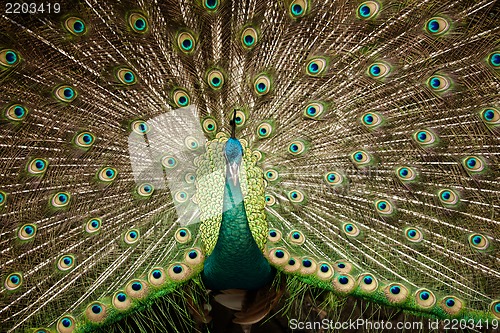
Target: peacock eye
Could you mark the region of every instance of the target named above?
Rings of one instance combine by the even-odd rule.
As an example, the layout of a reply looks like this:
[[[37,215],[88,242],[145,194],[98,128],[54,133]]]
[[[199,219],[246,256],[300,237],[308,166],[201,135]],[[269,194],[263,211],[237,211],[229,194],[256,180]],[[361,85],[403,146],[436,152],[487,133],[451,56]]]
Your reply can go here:
[[[16,122],[24,120],[28,114],[28,110],[22,105],[18,104],[16,104],[9,106],[6,110],[5,115],[9,120],[16,121]]]
[[[70,194],[66,192],[58,192],[53,195],[51,201],[52,206],[56,208],[61,208],[67,206],[70,202]]]
[[[7,196],[7,195],[4,191],[0,191],[0,207],[4,206],[6,202]]]
[[[188,54],[193,52],[195,48],[195,39],[193,35],[191,33],[187,32],[183,32],[178,35],[177,39],[177,43],[180,50],[185,53]]]
[[[269,92],[271,87],[271,83],[270,79],[267,75],[263,74],[261,74],[255,79],[254,84],[254,90],[257,95],[261,96],[265,95]]]
[[[300,203],[304,201],[305,197],[305,196],[301,191],[297,190],[292,190],[287,193],[288,199],[293,203]]]
[[[323,74],[326,69],[327,65],[327,63],[326,59],[322,58],[314,58],[308,62],[306,69],[307,69],[307,74],[311,76],[318,76],[322,74]]]
[[[450,26],[450,23],[445,18],[441,17],[434,17],[430,19],[426,22],[425,28],[426,26],[426,31],[432,35],[437,36],[441,35],[445,33],[449,30]]]
[[[199,143],[197,139],[191,136],[189,136],[185,138],[184,142],[186,147],[190,150],[195,150],[199,148]]]
[[[415,243],[421,242],[423,239],[423,235],[421,231],[416,228],[409,228],[405,229],[405,236],[408,241]]]
[[[177,159],[174,157],[170,155],[167,155],[162,158],[162,166],[167,169],[174,169],[177,165]]]
[[[174,90],[173,94],[172,94],[174,102],[178,108],[189,106],[188,105],[190,104],[190,97],[186,91],[182,89],[176,89],[178,90]]]
[[[85,231],[90,234],[98,232],[101,229],[102,221],[100,218],[92,218],[88,220],[85,226]]]
[[[19,54],[15,51],[11,49],[4,49],[0,51],[0,65],[4,67],[12,67],[19,63],[20,59]]]
[[[436,142],[436,138],[434,134],[431,132],[427,130],[420,130],[422,131],[417,131],[414,135],[414,139],[420,144],[423,146],[427,146],[431,145]]]
[[[496,51],[492,53],[491,53],[488,58],[489,60],[489,64],[495,68],[496,69],[500,69],[500,51]]]
[[[274,181],[278,179],[279,175],[278,171],[277,171],[274,169],[268,169],[264,174],[266,180],[270,181],[270,182]]]
[[[455,315],[459,313],[461,311],[463,304],[461,300],[456,297],[452,296],[447,296],[442,299],[442,300],[440,304],[441,308],[446,312],[451,315]]]
[[[436,298],[432,292],[426,289],[419,289],[415,294],[415,300],[418,305],[424,308],[430,308],[434,306],[436,302]]]
[[[308,4],[307,0],[295,0],[290,3],[289,9],[290,15],[294,18],[298,18],[303,17],[306,13],[308,9]]]
[[[265,195],[265,202],[267,206],[273,206],[276,202],[275,196],[267,194],[269,195]]]
[[[377,2],[373,1],[367,1],[360,4],[357,9],[357,17],[361,19],[369,19],[373,18],[378,14],[380,10],[380,6]]]
[[[221,71],[216,69],[214,69],[209,72],[207,76],[207,80],[210,87],[215,90],[221,89],[224,83],[224,77]]]
[[[167,277],[163,268],[159,267],[156,267],[151,269],[148,275],[148,282],[153,285],[156,286],[160,286],[165,283]]]
[[[116,179],[118,173],[117,173],[116,169],[115,169],[111,167],[103,167],[98,173],[98,177],[100,181],[105,182],[110,182]]]
[[[369,154],[366,152],[362,150],[358,150],[360,151],[356,151],[351,154],[351,158],[355,164],[360,165],[365,165],[371,162],[371,158]]]
[[[21,273],[10,273],[6,278],[4,284],[5,288],[11,291],[18,289],[22,284],[23,280],[22,275]]]
[[[491,125],[496,125],[500,124],[500,113],[497,109],[493,108],[488,108],[483,110],[482,110],[480,114],[481,118],[486,124]]]
[[[358,236],[360,234],[360,230],[355,223],[345,223],[342,227],[343,230],[347,236],[354,237]]]
[[[179,191],[175,193],[174,196],[175,201],[179,203],[183,203],[187,201],[188,199],[188,194],[184,191]]]
[[[241,127],[246,124],[247,116],[244,111],[238,110],[237,109],[235,117],[235,121],[236,127]]]
[[[404,182],[406,181],[410,181],[415,179],[417,174],[416,175],[416,171],[412,168],[408,166],[401,166],[396,169],[396,175],[400,180]]]
[[[443,92],[447,90],[451,87],[451,83],[450,79],[442,75],[433,75],[428,79],[427,84],[433,91],[438,92]]]
[[[125,243],[130,245],[136,243],[140,238],[140,233],[138,229],[129,229],[125,234],[123,240],[124,238]]]
[[[150,129],[149,125],[144,121],[140,120],[136,120],[131,123],[131,127],[132,131],[140,135],[143,135],[148,133]]]
[[[74,329],[75,320],[72,316],[66,315],[58,320],[57,324],[56,329],[58,333],[69,333],[73,332],[75,328]]]
[[[342,184],[343,180],[343,176],[339,173],[335,171],[331,171],[333,172],[329,172],[324,175],[324,179],[328,185],[334,185],[334,186]]]
[[[33,175],[39,175],[43,173],[47,170],[48,162],[43,159],[37,158],[35,159],[34,159],[28,164],[27,169],[28,172]]]
[[[478,250],[486,250],[489,246],[489,240],[484,235],[478,234],[471,234],[469,237],[469,242],[472,247]]]
[[[63,85],[56,88],[53,93],[54,97],[58,100],[62,102],[69,103],[73,101],[77,96],[77,94],[73,87],[67,85]]]
[[[314,119],[318,119],[323,114],[324,110],[324,105],[318,102],[312,102],[306,106],[304,112],[304,116],[305,118]]]
[[[306,149],[306,145],[302,141],[298,140],[293,140],[288,146],[288,151],[291,155],[296,156],[298,156],[304,153]]]
[[[248,27],[243,30],[241,37],[241,40],[243,47],[247,49],[252,49],[250,48],[254,47],[258,40],[258,35],[257,30],[251,27]]]
[[[189,230],[185,228],[181,228],[176,231],[175,236],[176,241],[182,244],[188,242],[191,238],[191,234]]]
[[[462,162],[467,171],[474,172],[479,172],[484,170],[485,166],[483,160],[476,156],[469,156],[465,158],[464,158]]]
[[[120,83],[124,85],[132,85],[136,83],[137,82],[136,75],[131,69],[125,68],[121,68],[116,71],[115,76]]]
[[[75,260],[74,256],[70,255],[65,255],[60,257],[57,263],[57,268],[61,271],[67,271],[73,268],[75,263]]]
[[[141,196],[142,197],[148,197],[152,195],[154,191],[154,186],[148,183],[143,183],[145,184],[141,184],[137,189],[137,194]]]
[[[93,134],[89,132],[83,132],[76,135],[73,141],[74,142],[76,146],[86,149],[91,147],[94,144],[95,138]]]
[[[443,189],[438,192],[438,197],[441,202],[442,203],[447,206],[455,205],[459,203],[459,198],[458,194],[454,191],[450,189]]]
[[[500,319],[500,301],[496,300],[497,301],[493,301],[490,306],[491,311],[496,318]]]
[[[193,173],[186,173],[184,177],[184,181],[185,179],[186,183],[191,184],[195,182],[196,178],[195,174]]]
[[[144,33],[148,31],[148,22],[145,16],[139,13],[133,13],[129,15],[128,19],[128,23],[134,32],[139,33]]]
[[[377,79],[381,79],[389,74],[391,69],[390,66],[384,63],[379,62],[371,65],[368,70],[368,74],[373,78]]]
[[[81,18],[75,17],[70,17],[65,20],[65,21],[64,25],[66,29],[67,30],[72,34],[76,36],[80,36],[85,34],[87,29],[86,30],[86,26],[84,22]]]
[[[207,9],[211,11],[212,11],[216,10],[219,5],[219,1],[217,0],[203,0],[203,6]]]
[[[318,265],[318,269],[316,273],[316,274],[319,278],[323,280],[327,280],[331,278],[333,276],[334,272],[334,271],[328,263],[324,262],[319,262]]]
[[[382,118],[376,113],[371,112],[369,113],[365,113],[363,116],[362,114],[361,121],[363,125],[364,125],[368,128],[374,128],[381,124],[382,120]]]
[[[407,298],[408,294],[409,293],[407,288],[401,284],[396,283],[392,283],[387,286],[384,291],[387,298],[391,303],[399,303],[403,301]]]
[[[33,238],[34,237],[35,237],[37,229],[35,224],[25,224],[19,228],[18,234],[18,238],[23,241],[25,241]]]
[[[288,236],[288,240],[293,244],[297,245],[301,245],[304,244],[305,240],[305,237],[302,232],[301,232],[297,230],[291,230]]]
[[[266,122],[262,122],[257,128],[257,134],[259,137],[260,138],[267,138],[272,134],[273,130],[273,128],[271,124]]]
[[[394,208],[393,206],[389,201],[385,200],[377,200],[375,203],[375,207],[377,211],[380,215],[389,215],[393,213],[394,212]]]
[[[217,131],[217,124],[215,120],[212,118],[210,117],[203,120],[202,124],[203,130],[207,133],[213,133]]]

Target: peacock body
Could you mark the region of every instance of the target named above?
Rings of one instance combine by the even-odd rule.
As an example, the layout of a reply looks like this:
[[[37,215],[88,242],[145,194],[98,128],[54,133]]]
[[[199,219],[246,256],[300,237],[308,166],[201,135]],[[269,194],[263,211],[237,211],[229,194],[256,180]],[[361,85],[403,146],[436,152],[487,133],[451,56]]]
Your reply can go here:
[[[167,298],[171,307],[207,324],[210,320],[209,293],[217,293],[215,300],[241,312],[235,321],[247,328],[266,317],[284,294],[295,295],[308,288],[400,309],[421,317],[464,319],[471,323],[500,321],[500,204],[499,136],[500,112],[500,13],[497,1],[361,1],[327,0],[233,1],[225,0],[109,1],[63,1],[22,14],[6,8],[0,19],[0,256],[0,327],[2,332],[86,332],[109,329],[117,321],[146,312],[154,304]],[[184,305],[176,305],[172,295],[180,298]]]

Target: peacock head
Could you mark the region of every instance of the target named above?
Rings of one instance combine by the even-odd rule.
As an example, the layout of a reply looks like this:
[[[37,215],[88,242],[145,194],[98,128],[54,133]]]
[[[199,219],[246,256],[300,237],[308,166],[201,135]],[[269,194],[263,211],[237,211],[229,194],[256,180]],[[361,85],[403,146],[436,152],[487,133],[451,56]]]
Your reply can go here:
[[[226,161],[227,162],[229,175],[235,187],[239,177],[239,168],[242,160],[243,148],[241,144],[238,139],[231,137],[227,141],[224,149]]]

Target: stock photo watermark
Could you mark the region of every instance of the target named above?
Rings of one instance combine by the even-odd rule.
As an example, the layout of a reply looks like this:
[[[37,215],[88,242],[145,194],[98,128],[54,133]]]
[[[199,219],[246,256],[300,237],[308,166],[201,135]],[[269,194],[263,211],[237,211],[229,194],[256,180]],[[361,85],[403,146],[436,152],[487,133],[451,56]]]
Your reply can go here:
[[[340,331],[345,330],[376,331],[387,331],[392,330],[396,331],[409,330],[415,331],[426,330],[436,330],[441,329],[445,331],[449,330],[453,331],[470,329],[471,330],[497,330],[500,326],[500,321],[495,319],[491,320],[480,320],[478,321],[462,319],[431,320],[425,321],[402,321],[398,322],[379,320],[381,321],[369,320],[360,318],[355,320],[337,321],[326,319],[319,321],[301,321],[297,319],[291,319],[288,326],[292,330],[326,330],[331,331],[336,330]]]

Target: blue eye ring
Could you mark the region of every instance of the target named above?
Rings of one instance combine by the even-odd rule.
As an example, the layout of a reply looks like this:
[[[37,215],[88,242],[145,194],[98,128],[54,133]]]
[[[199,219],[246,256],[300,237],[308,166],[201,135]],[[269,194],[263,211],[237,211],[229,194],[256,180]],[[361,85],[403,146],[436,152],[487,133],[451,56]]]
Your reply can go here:
[[[500,68],[500,52],[496,51],[498,52],[494,52],[489,55],[489,61],[490,65],[491,65],[497,69]]]

